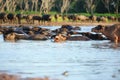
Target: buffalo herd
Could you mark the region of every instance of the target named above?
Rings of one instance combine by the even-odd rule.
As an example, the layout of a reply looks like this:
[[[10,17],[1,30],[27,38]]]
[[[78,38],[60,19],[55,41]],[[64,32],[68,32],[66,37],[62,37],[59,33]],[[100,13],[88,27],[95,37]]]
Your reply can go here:
[[[59,28],[52,30],[47,28],[39,27],[26,26],[22,25],[9,27],[1,26],[0,27],[0,34],[3,34],[3,37],[4,41],[14,41],[14,42],[22,39],[23,40],[43,40],[43,41],[47,40],[51,40],[55,42],[73,41],[81,41],[98,40],[110,40],[112,42],[119,43],[120,41],[120,24],[115,24],[113,25],[106,26],[102,25],[97,25],[97,26],[92,28],[91,31],[92,32],[83,32],[79,31],[82,29],[79,27],[74,27],[70,25],[63,25]]]
[[[21,14],[17,14],[9,13],[1,12],[0,15],[0,23],[5,23],[18,24],[22,24],[23,21],[26,21],[27,24],[34,24],[35,21],[38,21],[40,25],[40,22],[45,23],[46,22],[50,22],[51,20],[51,15],[47,14],[41,16],[37,15],[29,15]]]
[[[72,41],[82,41],[97,40],[107,40],[109,37],[108,38],[99,33],[85,32],[81,32],[80,30],[82,29],[79,27],[74,27],[70,25],[63,25],[59,28],[52,30],[47,28],[39,27],[33,26],[35,27],[29,26],[20,25],[18,26],[14,26],[10,27],[0,26],[0,33],[3,34],[3,40],[6,41],[11,41],[15,42],[19,40],[43,40],[41,41],[50,40],[56,42]],[[95,30],[96,29],[92,30],[95,31]]]
[[[33,14],[35,15],[29,14],[30,15],[20,14],[21,13],[17,14],[9,13],[1,12],[0,15],[0,23],[9,23],[18,24],[22,24],[24,20],[25,22],[26,20],[26,23],[30,24],[34,24],[36,20],[37,21],[38,21],[39,24],[45,24],[47,21],[47,23],[52,21],[54,18],[55,21],[59,21],[60,17],[63,21],[70,20],[68,21],[73,21],[88,22],[101,22],[116,21],[117,20],[116,17],[112,16],[93,16],[95,15],[91,16],[79,15],[73,14],[69,15],[65,15],[55,14],[56,15],[45,14],[41,16],[37,15]],[[118,21],[120,21],[120,18],[118,18]]]

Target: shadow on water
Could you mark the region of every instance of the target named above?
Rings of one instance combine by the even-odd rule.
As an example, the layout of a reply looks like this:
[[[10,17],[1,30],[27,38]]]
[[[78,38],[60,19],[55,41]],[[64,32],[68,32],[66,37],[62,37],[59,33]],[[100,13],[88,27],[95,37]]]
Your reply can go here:
[[[119,50],[120,48],[120,43],[116,44],[116,43],[108,41],[106,41],[102,43],[97,42],[99,43],[96,43],[92,44],[93,48],[102,49],[114,49]]]

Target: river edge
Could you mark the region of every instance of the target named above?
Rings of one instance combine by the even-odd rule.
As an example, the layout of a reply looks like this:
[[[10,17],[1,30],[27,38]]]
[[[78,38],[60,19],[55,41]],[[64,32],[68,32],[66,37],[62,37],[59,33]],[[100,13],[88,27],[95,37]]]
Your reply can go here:
[[[104,25],[108,25],[119,24],[120,22],[98,22],[100,23],[96,22],[53,22],[45,24],[38,24],[37,22],[34,24],[29,24],[25,23],[21,24],[9,24],[11,23],[0,24],[0,26],[17,26],[21,25],[28,26],[51,26],[49,27],[54,26],[58,26],[64,25],[68,24],[66,25],[77,26],[91,26]]]
[[[62,79],[57,79],[53,78],[55,79],[45,76],[46,77],[33,77],[35,78],[31,77],[27,77],[23,78],[22,77],[21,75],[13,74],[4,73],[0,73],[0,80],[60,80]]]

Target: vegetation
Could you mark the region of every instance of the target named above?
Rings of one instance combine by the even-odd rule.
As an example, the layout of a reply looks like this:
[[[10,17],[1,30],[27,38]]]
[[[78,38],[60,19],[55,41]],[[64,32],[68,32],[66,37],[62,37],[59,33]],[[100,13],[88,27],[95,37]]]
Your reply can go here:
[[[17,14],[17,13],[28,14],[35,14],[39,15],[48,14],[54,15],[57,14],[68,15],[75,14],[89,16],[94,16],[92,15],[101,16],[113,16],[117,18],[120,17],[120,13],[119,15],[120,9],[120,0],[0,0],[0,12],[12,13]],[[55,21],[54,17],[53,19],[52,17],[52,21]],[[61,17],[60,19],[57,20],[62,21]]]
[[[5,11],[12,12],[22,12],[26,11],[27,12],[31,12],[35,11],[36,12],[40,12],[42,14],[44,13],[55,12],[63,14],[72,13],[90,13],[88,14],[93,15],[95,13],[114,13],[118,14],[120,11],[120,0],[0,0],[0,10],[1,12]]]

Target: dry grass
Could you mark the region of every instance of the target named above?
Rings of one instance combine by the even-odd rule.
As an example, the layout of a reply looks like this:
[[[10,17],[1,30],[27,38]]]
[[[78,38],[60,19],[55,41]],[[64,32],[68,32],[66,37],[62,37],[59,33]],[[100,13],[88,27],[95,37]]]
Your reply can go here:
[[[94,26],[102,24],[103,25],[111,25],[119,23],[120,22],[98,22],[100,23],[96,22],[51,22],[47,23],[47,22],[43,24],[44,23],[41,23],[39,24],[36,20],[34,24],[29,24],[25,22],[21,24],[9,24],[11,23],[0,24],[2,26],[16,26],[20,25],[33,26],[42,26],[40,25],[48,26],[59,26],[67,24],[74,26]]]

